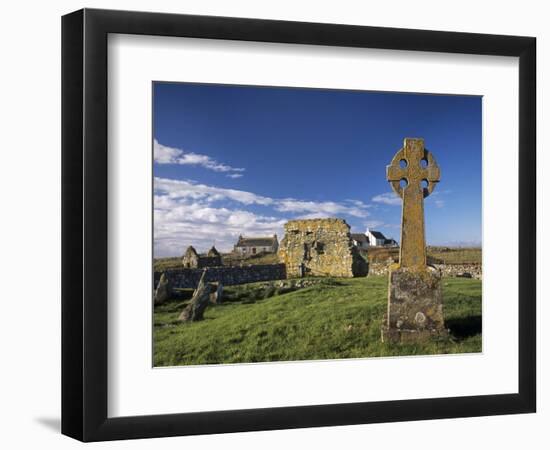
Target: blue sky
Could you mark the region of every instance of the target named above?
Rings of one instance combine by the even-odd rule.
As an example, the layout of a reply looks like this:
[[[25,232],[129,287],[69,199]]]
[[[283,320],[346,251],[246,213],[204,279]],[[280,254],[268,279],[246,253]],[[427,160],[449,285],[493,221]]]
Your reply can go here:
[[[441,181],[425,204],[427,243],[434,245],[479,245],[481,241],[481,97],[314,89],[215,85],[178,83],[153,83],[153,115],[155,198],[155,256],[177,256],[191,243],[201,252],[214,244],[223,251],[230,250],[239,235],[270,235],[276,233],[282,238],[282,225],[289,219],[303,217],[340,217],[346,220],[354,232],[363,232],[368,227],[400,240],[401,200],[394,195],[385,177],[385,169],[406,137],[422,137],[441,168]]]

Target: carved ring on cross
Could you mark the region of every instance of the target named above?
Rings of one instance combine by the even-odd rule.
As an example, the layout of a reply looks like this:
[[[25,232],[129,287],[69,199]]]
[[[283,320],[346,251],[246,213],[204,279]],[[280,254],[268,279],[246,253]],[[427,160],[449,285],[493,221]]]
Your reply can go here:
[[[440,180],[440,170],[432,153],[424,148],[423,140],[419,139],[407,139],[405,146],[396,153],[391,162],[387,167],[387,178],[395,192],[403,199],[405,189],[422,189],[423,197],[425,198],[432,193],[436,185]],[[403,179],[406,183],[406,188],[400,186]]]

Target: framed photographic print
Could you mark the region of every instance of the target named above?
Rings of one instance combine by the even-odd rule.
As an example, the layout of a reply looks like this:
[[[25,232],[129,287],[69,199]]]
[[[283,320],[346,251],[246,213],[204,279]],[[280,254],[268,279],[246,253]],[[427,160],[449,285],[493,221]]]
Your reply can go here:
[[[154,437],[534,412],[536,403],[535,156],[535,38],[523,37],[86,9],[62,17],[63,188],[62,433],[84,441]]]

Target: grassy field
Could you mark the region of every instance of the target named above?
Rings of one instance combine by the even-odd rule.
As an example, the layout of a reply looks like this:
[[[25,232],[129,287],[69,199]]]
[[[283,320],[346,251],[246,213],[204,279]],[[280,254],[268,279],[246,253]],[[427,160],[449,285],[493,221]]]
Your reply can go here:
[[[435,264],[480,264],[482,261],[482,250],[478,247],[435,247],[431,246],[427,248],[428,263]],[[399,255],[399,248],[387,248],[382,247],[378,248],[371,248],[366,252],[369,262],[376,263],[385,263],[390,258],[395,261],[398,261]]]
[[[322,279],[315,285],[295,290],[277,288],[271,283],[258,283],[224,288],[224,304],[208,307],[203,321],[184,324],[176,320],[187,300],[172,301],[155,308],[154,321],[154,365],[161,366],[326,359],[474,352],[481,352],[481,280],[449,278],[443,279],[444,308],[447,325],[452,334],[452,340],[419,344],[389,344],[380,342],[380,329],[387,302],[387,277],[370,277],[352,279]]]
[[[223,264],[227,266],[238,266],[242,264],[248,265],[248,264],[252,265],[275,264],[279,262],[278,257],[276,253],[262,253],[254,255],[248,256],[244,256],[230,253],[222,254]]]
[[[463,247],[459,248],[439,247],[428,247],[428,256],[439,260],[445,264],[482,264],[482,252],[480,247]]]
[[[182,260],[182,256],[179,257],[175,257],[155,258],[153,264],[153,268],[155,272],[160,272],[164,271],[168,269],[183,269]]]

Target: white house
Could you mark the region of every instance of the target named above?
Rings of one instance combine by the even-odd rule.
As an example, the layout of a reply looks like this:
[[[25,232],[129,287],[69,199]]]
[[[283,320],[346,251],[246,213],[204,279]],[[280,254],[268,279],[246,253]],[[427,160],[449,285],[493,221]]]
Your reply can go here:
[[[367,236],[369,243],[370,246],[383,246],[386,240],[386,238],[381,232],[373,230],[368,229],[367,227],[365,234]]]
[[[242,255],[252,255],[260,253],[273,253],[277,252],[278,248],[278,242],[277,235],[273,235],[272,237],[244,237],[240,235],[237,243],[234,247],[234,251]]]
[[[389,239],[384,236],[381,232],[373,230],[367,229],[365,234],[368,240],[370,246],[377,247],[384,247],[382,246],[391,247],[397,247],[397,242],[393,239]]]

